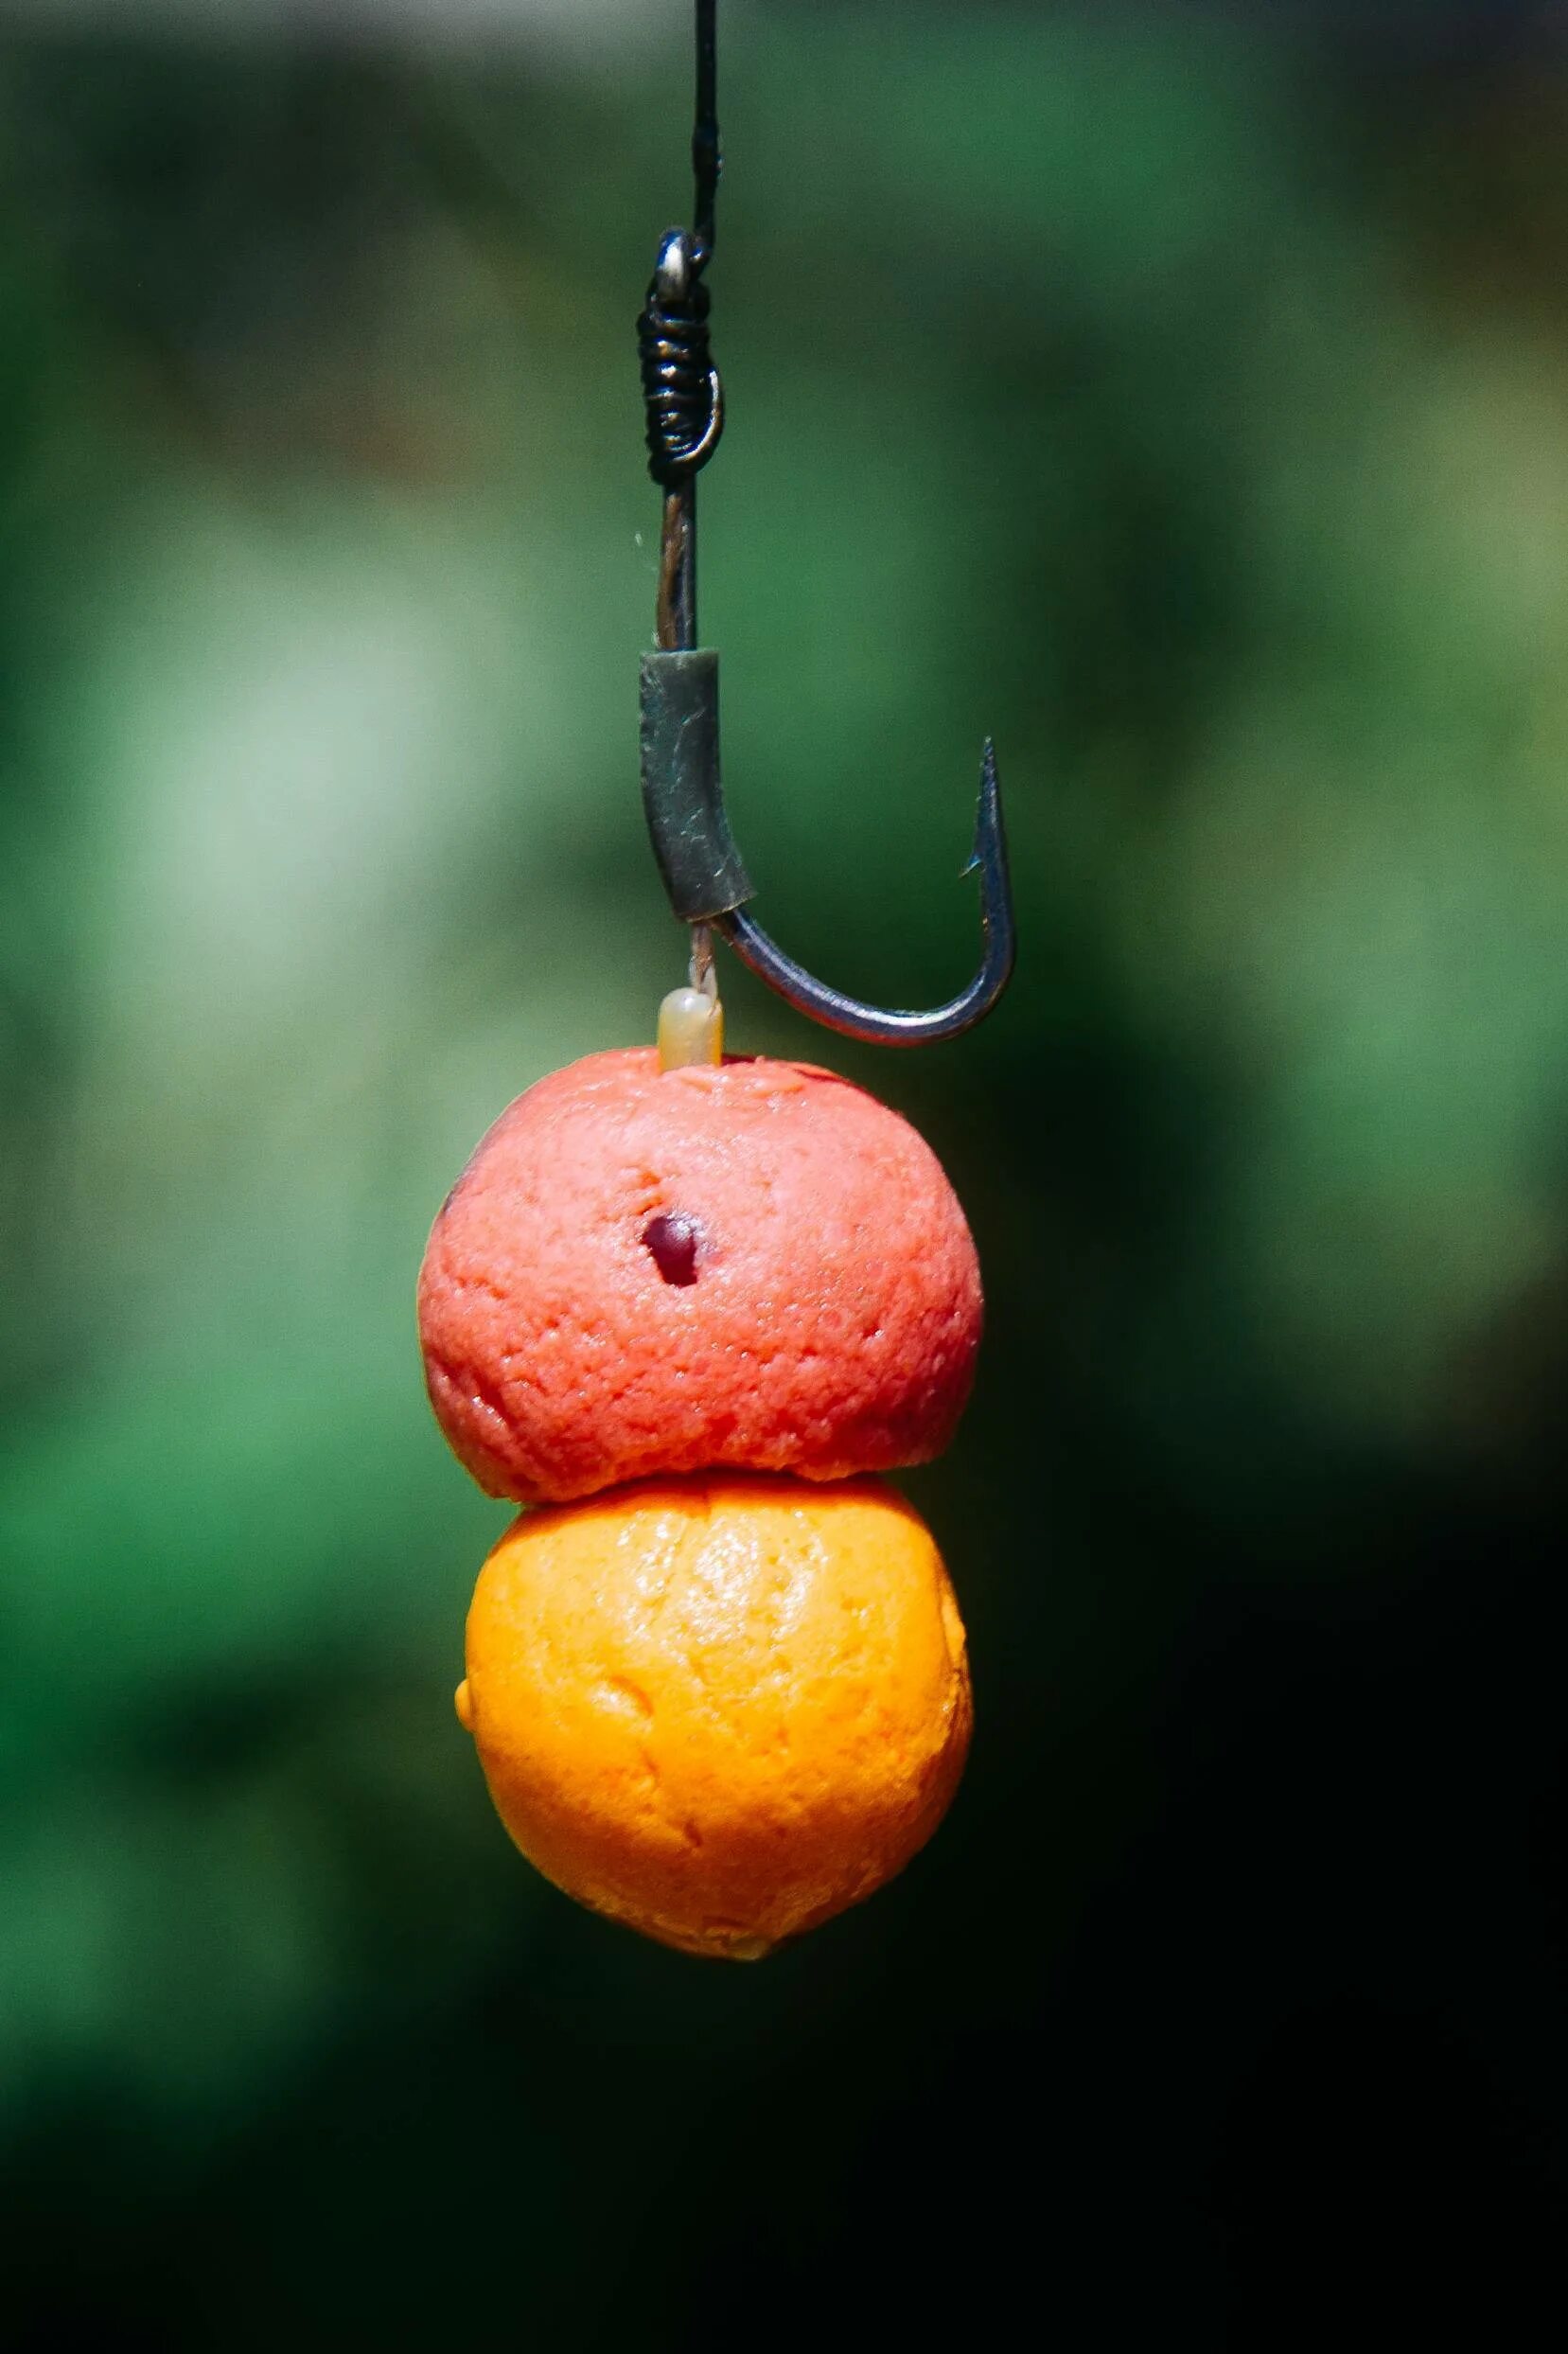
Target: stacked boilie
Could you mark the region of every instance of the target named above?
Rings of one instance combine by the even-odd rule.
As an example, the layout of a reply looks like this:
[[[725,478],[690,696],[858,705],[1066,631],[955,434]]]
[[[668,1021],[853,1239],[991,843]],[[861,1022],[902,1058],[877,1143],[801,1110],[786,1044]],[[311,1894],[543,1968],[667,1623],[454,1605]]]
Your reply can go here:
[[[961,1773],[972,1716],[962,1625],[940,1555],[919,1516],[875,1475],[933,1459],[949,1442],[971,1384],[982,1308],[977,1260],[962,1212],[935,1157],[906,1122],[860,1089],[817,1068],[760,1059],[665,1070],[651,1048],[594,1055],[529,1089],[489,1131],[435,1223],[421,1277],[418,1307],[430,1397],[453,1449],[486,1492],[531,1505],[488,1559],[474,1596],[459,1704],[507,1831],[543,1873],[583,1903],[673,1946],[747,1958],[827,1919],[891,1878],[941,1820]]]

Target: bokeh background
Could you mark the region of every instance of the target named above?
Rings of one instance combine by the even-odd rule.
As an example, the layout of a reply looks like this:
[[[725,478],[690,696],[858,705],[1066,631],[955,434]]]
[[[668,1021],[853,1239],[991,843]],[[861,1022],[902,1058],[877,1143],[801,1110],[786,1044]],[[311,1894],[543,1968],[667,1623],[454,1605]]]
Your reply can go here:
[[[158,2348],[874,2345],[1408,2344],[1441,2318],[1479,2344],[1557,2343],[1565,2310],[1564,1392],[1568,1358],[1568,22],[1506,7],[727,6],[716,331],[732,423],[704,492],[704,634],[725,649],[729,798],[773,929],[840,983],[904,1003],[947,995],[975,952],[964,858],[980,736],[1001,743],[1024,944],[1013,995],[973,1039],[911,1058],[840,1050],[726,965],[733,1044],[833,1057],[915,1119],[948,1160],[988,1267],[991,1336],[976,1403],[952,1458],[908,1483],[943,1540],[971,1625],[980,1725],[967,1786],[937,1844],[876,1903],[754,1971],[699,1966],[590,1920],[537,1881],[504,1842],[450,1707],[470,1581],[503,1520],[447,1458],[420,1392],[410,1297],[430,1215],[495,1111],[548,1068],[648,1032],[681,956],[640,830],[634,662],[650,630],[657,502],[643,473],[631,326],[660,231],[688,207],[685,0],[220,0],[22,8],[0,26],[0,2120],[8,2342]]]

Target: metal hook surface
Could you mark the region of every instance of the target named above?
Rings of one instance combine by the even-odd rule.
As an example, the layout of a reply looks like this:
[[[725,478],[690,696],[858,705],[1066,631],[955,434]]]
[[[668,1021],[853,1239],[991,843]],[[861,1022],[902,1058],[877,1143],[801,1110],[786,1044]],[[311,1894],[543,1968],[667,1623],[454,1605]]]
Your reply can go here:
[[[978,874],[984,943],[979,967],[964,990],[941,1007],[921,1012],[881,1008],[837,991],[788,956],[745,911],[753,890],[725,815],[719,756],[717,654],[698,648],[696,614],[696,474],[714,453],[724,426],[723,389],[709,349],[709,295],[702,277],[713,253],[720,152],[716,108],[716,0],[696,0],[697,104],[693,144],[696,230],[666,233],[639,326],[651,471],[664,490],[655,651],[643,657],[642,672],[642,777],[649,835],[673,909],[685,923],[715,929],[751,970],[806,1017],[844,1035],[874,1043],[913,1046],[957,1036],[982,1019],[1005,990],[1015,961],[1015,929],[995,747],[985,744],[971,870]]]
[[[921,1012],[879,1008],[833,989],[787,956],[740,906],[713,919],[714,927],[751,970],[814,1021],[852,1037],[890,1046],[919,1046],[954,1037],[974,1027],[991,1011],[1010,981],[1015,958],[1015,933],[1008,857],[994,744],[988,739],[984,749],[973,856],[966,870],[978,875],[984,946],[980,965],[964,990],[943,1006]]]

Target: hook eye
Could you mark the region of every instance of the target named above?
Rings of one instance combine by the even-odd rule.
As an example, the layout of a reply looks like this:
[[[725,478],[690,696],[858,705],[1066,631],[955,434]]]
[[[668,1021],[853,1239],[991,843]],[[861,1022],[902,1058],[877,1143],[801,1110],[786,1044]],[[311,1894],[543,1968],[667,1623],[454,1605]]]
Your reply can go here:
[[[725,417],[722,381],[711,359],[708,327],[709,295],[702,279],[708,250],[685,229],[671,229],[662,239],[638,330],[654,476],[668,491],[695,474],[709,461],[723,435]]]
[[[687,232],[681,229],[671,229],[661,242],[655,269],[655,284],[661,300],[673,304],[683,304],[688,298],[696,276],[691,241]]]

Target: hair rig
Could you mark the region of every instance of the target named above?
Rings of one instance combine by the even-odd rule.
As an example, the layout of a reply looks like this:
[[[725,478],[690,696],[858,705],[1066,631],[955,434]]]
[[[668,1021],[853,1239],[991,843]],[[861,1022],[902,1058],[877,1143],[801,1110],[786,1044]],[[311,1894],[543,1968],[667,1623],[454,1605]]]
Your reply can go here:
[[[1015,941],[1006,843],[994,744],[984,746],[971,871],[978,874],[984,945],[979,967],[962,992],[929,1012],[885,1009],[856,1000],[818,980],[781,949],[746,910],[754,892],[726,815],[720,779],[718,654],[699,647],[696,612],[697,474],[714,455],[725,425],[723,387],[711,355],[707,271],[714,250],[715,198],[722,165],[716,109],[716,0],[696,0],[696,106],[692,150],[696,187],[693,227],[666,233],[638,324],[650,473],[664,491],[654,651],[643,658],[641,681],[642,785],[652,846],[672,907],[692,930],[691,988],[672,993],[661,1014],[661,1050],[666,1063],[715,1059],[719,1052],[710,936],[716,930],[753,971],[808,1018],[844,1035],[879,1044],[915,1046],[957,1036],[978,1022],[995,1005],[1012,977]]]
[[[419,1319],[429,1397],[453,1450],[486,1493],[528,1507],[484,1565],[469,1612],[458,1705],[505,1829],[544,1876],[591,1909],[693,1956],[753,1960],[874,1893],[934,1834],[964,1770],[974,1705],[960,1605],[930,1531],[884,1475],[937,1459],[952,1439],[974,1379],[984,1308],[978,1257],[959,1198],[934,1153],[909,1124],[864,1089],[805,1062],[724,1053],[713,933],[808,1018],[860,1039],[912,1045],[960,1034],[989,1011],[1010,977],[1014,935],[994,755],[986,747],[976,844],[986,941],[979,971],[960,997],[931,1012],[885,1011],[833,991],[784,955],[744,912],[751,886],[725,818],[719,770],[717,655],[696,646],[696,476],[718,445],[725,412],[706,327],[719,153],[714,100],[714,0],[697,0],[696,226],[665,236],[640,327],[652,471],[665,492],[656,647],[642,665],[643,782],[653,845],[676,913],[692,928],[692,982],[662,1000],[657,1043],[596,1053],[534,1084],[492,1124],[436,1218],[420,1275]]]

